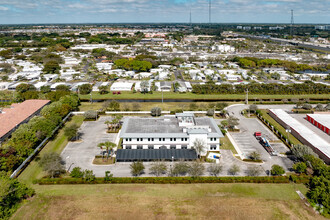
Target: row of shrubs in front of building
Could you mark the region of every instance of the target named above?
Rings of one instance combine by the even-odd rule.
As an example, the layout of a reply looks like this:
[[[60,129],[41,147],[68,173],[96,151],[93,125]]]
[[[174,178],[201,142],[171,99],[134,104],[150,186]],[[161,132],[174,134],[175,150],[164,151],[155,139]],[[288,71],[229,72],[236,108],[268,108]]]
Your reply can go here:
[[[43,178],[35,181],[36,184],[45,185],[68,184],[109,184],[107,183],[116,184],[179,184],[202,183],[288,183],[292,182],[299,183],[308,183],[311,177],[305,176],[301,176],[291,175],[289,176],[276,176],[254,177],[250,176],[240,177],[109,177],[89,179],[89,180],[82,178]]]

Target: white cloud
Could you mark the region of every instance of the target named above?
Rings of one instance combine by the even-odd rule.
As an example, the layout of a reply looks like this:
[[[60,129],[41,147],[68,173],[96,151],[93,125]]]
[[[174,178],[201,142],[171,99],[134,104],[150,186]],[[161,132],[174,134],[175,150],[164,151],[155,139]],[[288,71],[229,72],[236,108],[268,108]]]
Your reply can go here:
[[[2,6],[0,6],[0,11],[8,11],[9,9],[9,8]]]

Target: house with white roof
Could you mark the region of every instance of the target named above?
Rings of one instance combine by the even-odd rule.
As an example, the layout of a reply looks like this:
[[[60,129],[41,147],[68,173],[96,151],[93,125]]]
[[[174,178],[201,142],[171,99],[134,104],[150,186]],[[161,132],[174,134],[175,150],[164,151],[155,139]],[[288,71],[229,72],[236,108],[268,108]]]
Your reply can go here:
[[[228,81],[235,81],[240,80],[240,77],[242,76],[238,75],[233,75],[229,74],[225,76],[225,79]]]
[[[110,90],[113,91],[131,91],[133,86],[133,83],[131,82],[115,82],[111,85]]]

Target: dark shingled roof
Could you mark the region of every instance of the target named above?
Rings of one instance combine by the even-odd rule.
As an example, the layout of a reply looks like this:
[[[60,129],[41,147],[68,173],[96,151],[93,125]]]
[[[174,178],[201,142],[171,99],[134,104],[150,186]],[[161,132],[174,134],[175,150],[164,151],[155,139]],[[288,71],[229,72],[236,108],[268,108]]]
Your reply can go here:
[[[178,160],[182,159],[187,160],[192,160],[197,159],[197,154],[195,150],[193,149],[119,149],[117,150],[116,159],[118,161],[128,161],[159,160],[172,160],[172,155],[174,158],[174,160]]]

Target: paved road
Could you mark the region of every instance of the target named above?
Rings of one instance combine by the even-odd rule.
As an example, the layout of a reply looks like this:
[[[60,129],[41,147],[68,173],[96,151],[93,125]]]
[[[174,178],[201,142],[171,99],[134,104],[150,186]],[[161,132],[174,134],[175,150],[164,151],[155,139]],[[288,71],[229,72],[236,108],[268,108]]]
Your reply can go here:
[[[261,154],[261,159],[266,163],[263,165],[266,169],[270,169],[273,164],[277,164],[283,166],[287,171],[292,167],[293,163],[291,160],[284,156],[270,156],[270,155],[257,140],[253,135],[255,131],[260,131],[267,139],[271,141],[272,146],[280,153],[284,153],[289,150],[265,125],[256,118],[246,118],[240,114],[241,111],[248,108],[248,105],[240,104],[238,105],[229,106],[227,109],[230,115],[236,116],[239,120],[239,124],[238,127],[241,131],[236,133],[231,132],[231,134],[246,158],[251,152],[256,151]],[[258,108],[262,109],[273,108],[279,108],[287,110],[291,110],[294,105],[259,105]]]

